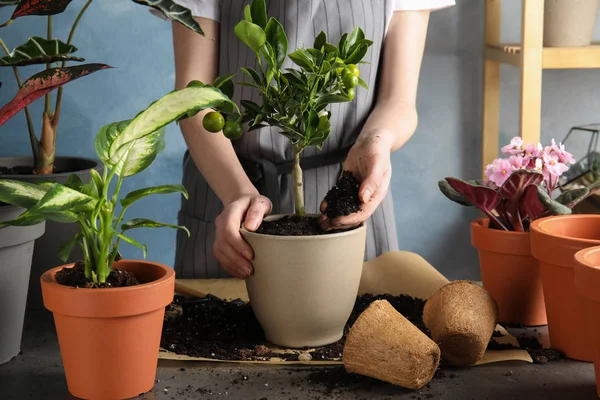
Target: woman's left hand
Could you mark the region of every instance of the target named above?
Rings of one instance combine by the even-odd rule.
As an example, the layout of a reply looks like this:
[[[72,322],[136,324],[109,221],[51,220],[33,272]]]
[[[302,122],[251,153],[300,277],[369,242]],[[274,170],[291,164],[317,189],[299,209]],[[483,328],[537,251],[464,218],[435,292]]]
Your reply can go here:
[[[361,202],[361,210],[352,214],[331,219],[322,214],[320,221],[322,227],[327,230],[336,229],[346,229],[354,227],[367,220],[373,213],[385,197],[388,191],[392,173],[391,160],[391,151],[390,134],[386,132],[363,132],[349,152],[344,164],[343,169],[351,172],[360,183],[359,192],[359,198]],[[328,206],[324,199],[320,206],[323,214]]]

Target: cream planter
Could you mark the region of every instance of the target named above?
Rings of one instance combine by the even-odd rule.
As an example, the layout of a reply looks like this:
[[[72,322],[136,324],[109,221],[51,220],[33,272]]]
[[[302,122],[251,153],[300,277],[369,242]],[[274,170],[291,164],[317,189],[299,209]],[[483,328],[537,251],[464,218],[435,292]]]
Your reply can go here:
[[[351,313],[357,297],[363,266],[366,237],[366,224],[353,230],[325,235],[303,236],[286,236],[266,235],[249,232],[242,228],[242,234],[254,250],[255,256],[253,262],[254,274],[245,280],[252,308],[265,333],[267,340],[275,345],[292,348],[323,346],[337,341],[342,338],[345,325]],[[266,220],[281,218],[281,216],[268,216]]]
[[[593,31],[596,21],[598,8],[600,4],[600,0],[545,0],[544,17],[544,46],[553,47],[569,47],[586,46],[591,44]]]

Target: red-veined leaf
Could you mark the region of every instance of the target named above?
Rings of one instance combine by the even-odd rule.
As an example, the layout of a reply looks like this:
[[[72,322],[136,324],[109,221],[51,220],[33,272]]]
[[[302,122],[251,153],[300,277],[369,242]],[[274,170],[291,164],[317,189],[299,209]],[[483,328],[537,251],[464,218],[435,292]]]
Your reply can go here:
[[[104,64],[86,64],[82,65],[63,68],[53,68],[45,70],[33,76],[26,81],[11,101],[0,109],[0,126],[25,107],[37,99],[57,88],[69,82],[103,69],[113,68]]]
[[[519,204],[520,206],[520,212],[523,218],[529,218],[530,221],[533,221],[537,219],[543,214],[546,209],[545,205],[540,201],[538,194],[538,187],[535,185],[531,185],[526,188],[522,197]]]
[[[452,188],[476,207],[485,212],[491,213],[500,202],[500,198],[495,190],[485,186],[475,185],[465,181],[455,178],[446,178],[446,180]]]
[[[44,16],[49,15],[53,15],[61,13],[65,10],[72,0],[21,0],[16,9],[15,9],[11,18],[13,20],[19,17],[31,15]]]
[[[532,185],[536,186],[541,184],[543,180],[543,174],[540,172],[522,169],[512,173],[502,186],[498,189],[498,195],[511,201],[518,201],[523,194],[526,188]]]

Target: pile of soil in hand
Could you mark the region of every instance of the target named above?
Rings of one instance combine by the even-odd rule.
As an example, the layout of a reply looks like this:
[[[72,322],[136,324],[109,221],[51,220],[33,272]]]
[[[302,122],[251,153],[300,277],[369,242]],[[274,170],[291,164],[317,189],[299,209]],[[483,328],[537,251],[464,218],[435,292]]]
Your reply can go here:
[[[88,281],[85,276],[85,265],[83,261],[78,261],[73,268],[64,268],[58,271],[55,276],[57,283],[66,286],[85,288],[113,288],[131,286],[139,284],[134,275],[129,272],[114,268],[112,270],[107,278],[105,283],[98,284]]]
[[[261,234],[283,236],[298,236],[321,235],[332,233],[335,232],[324,231],[319,224],[319,220],[318,217],[314,217],[290,215],[291,216],[285,216],[277,220],[263,221],[256,232]]]
[[[361,202],[359,198],[359,191],[360,183],[358,182],[350,171],[343,171],[337,183],[327,194],[324,201],[327,203],[327,208],[325,211],[325,215],[330,218],[349,215],[360,211],[361,207]]]

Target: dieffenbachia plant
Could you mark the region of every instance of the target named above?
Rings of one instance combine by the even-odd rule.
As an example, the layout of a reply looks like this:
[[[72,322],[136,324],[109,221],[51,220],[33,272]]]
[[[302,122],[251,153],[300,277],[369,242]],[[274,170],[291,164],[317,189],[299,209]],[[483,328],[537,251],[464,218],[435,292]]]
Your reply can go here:
[[[331,112],[325,110],[332,103],[348,102],[354,100],[356,87],[360,85],[367,89],[366,83],[359,77],[360,71],[357,66],[363,59],[372,43],[359,27],[341,36],[337,45],[328,43],[326,35],[323,31],[315,39],[312,48],[300,48],[288,54],[288,40],[282,24],[273,17],[267,19],[265,0],[254,0],[245,9],[245,18],[235,26],[234,32],[240,40],[252,50],[256,57],[258,68],[242,68],[243,73],[251,80],[240,84],[255,88],[261,95],[261,105],[246,99],[240,102],[244,110],[242,116],[230,112],[224,119],[219,113],[209,113],[203,118],[204,126],[210,131],[221,131],[231,139],[239,138],[242,132],[240,123],[249,123],[249,131],[266,126],[275,127],[292,142],[294,164],[293,171],[295,211],[297,215],[305,215],[302,171],[300,165],[300,155],[307,146],[315,146],[320,150],[329,136]],[[233,92],[232,75],[220,78],[214,85]],[[287,57],[299,68],[284,68],[283,64]]]
[[[185,227],[162,223],[143,218],[138,218],[123,222],[126,210],[135,202],[149,195],[158,194],[181,193],[187,198],[188,194],[183,186],[178,184],[158,186],[135,190],[120,198],[120,192],[123,180],[148,168],[165,146],[164,138],[165,126],[174,121],[189,117],[205,109],[237,108],[226,95],[214,87],[192,83],[187,87],[170,93],[153,103],[133,119],[112,123],[103,127],[95,137],[95,149],[98,157],[104,164],[103,175],[91,170],[92,180],[84,185],[77,175],[73,174],[65,184],[49,182],[36,184],[10,180],[0,180],[0,201],[26,209],[14,220],[0,223],[0,227],[33,225],[46,220],[79,224],[80,232],[60,248],[59,257],[65,261],[77,243],[83,249],[86,276],[90,282],[104,284],[118,255],[119,242],[124,241],[142,249],[145,257],[147,248],[127,235],[130,229],[164,227],[179,228],[188,231]]]
[[[2,27],[12,24],[15,20],[28,16],[45,16],[47,21],[47,37],[31,37],[11,52],[0,37],[0,44],[6,56],[0,58],[0,67],[12,67],[19,88],[14,98],[0,109],[0,126],[24,109],[33,157],[35,174],[49,174],[53,173],[56,138],[61,110],[63,85],[74,80],[111,67],[105,64],[97,63],[78,64],[67,67],[67,62],[84,63],[84,59],[73,55],[78,49],[72,43],[76,29],[82,17],[93,1],[86,0],[73,22],[66,43],[53,37],[52,17],[63,12],[73,0],[9,0],[0,2],[0,7],[16,6],[9,20],[0,25]],[[203,35],[203,31],[188,9],[179,5],[171,0],[130,0],[135,3],[147,6],[162,12],[165,17],[178,22]],[[27,106],[41,97],[45,97],[45,105],[42,117],[41,133],[38,140],[32,118]],[[45,65],[45,69],[22,82],[18,67],[35,64]],[[52,108],[51,92],[58,88],[54,108]],[[38,27],[38,21],[33,26]]]
[[[539,144],[531,144],[525,145],[520,137],[514,137],[510,144],[502,148],[503,153],[512,155],[508,158],[498,158],[486,167],[486,179],[466,181],[456,178],[448,177],[438,183],[440,190],[447,198],[464,206],[475,206],[491,220],[490,227],[510,231],[525,232],[529,230],[530,223],[536,219],[552,215],[571,214],[573,207],[598,190],[600,184],[565,191],[553,200],[552,195],[557,187],[560,176],[569,169],[568,164],[575,163],[572,155],[566,151],[563,145],[557,144],[552,139],[552,144],[544,148]]]

